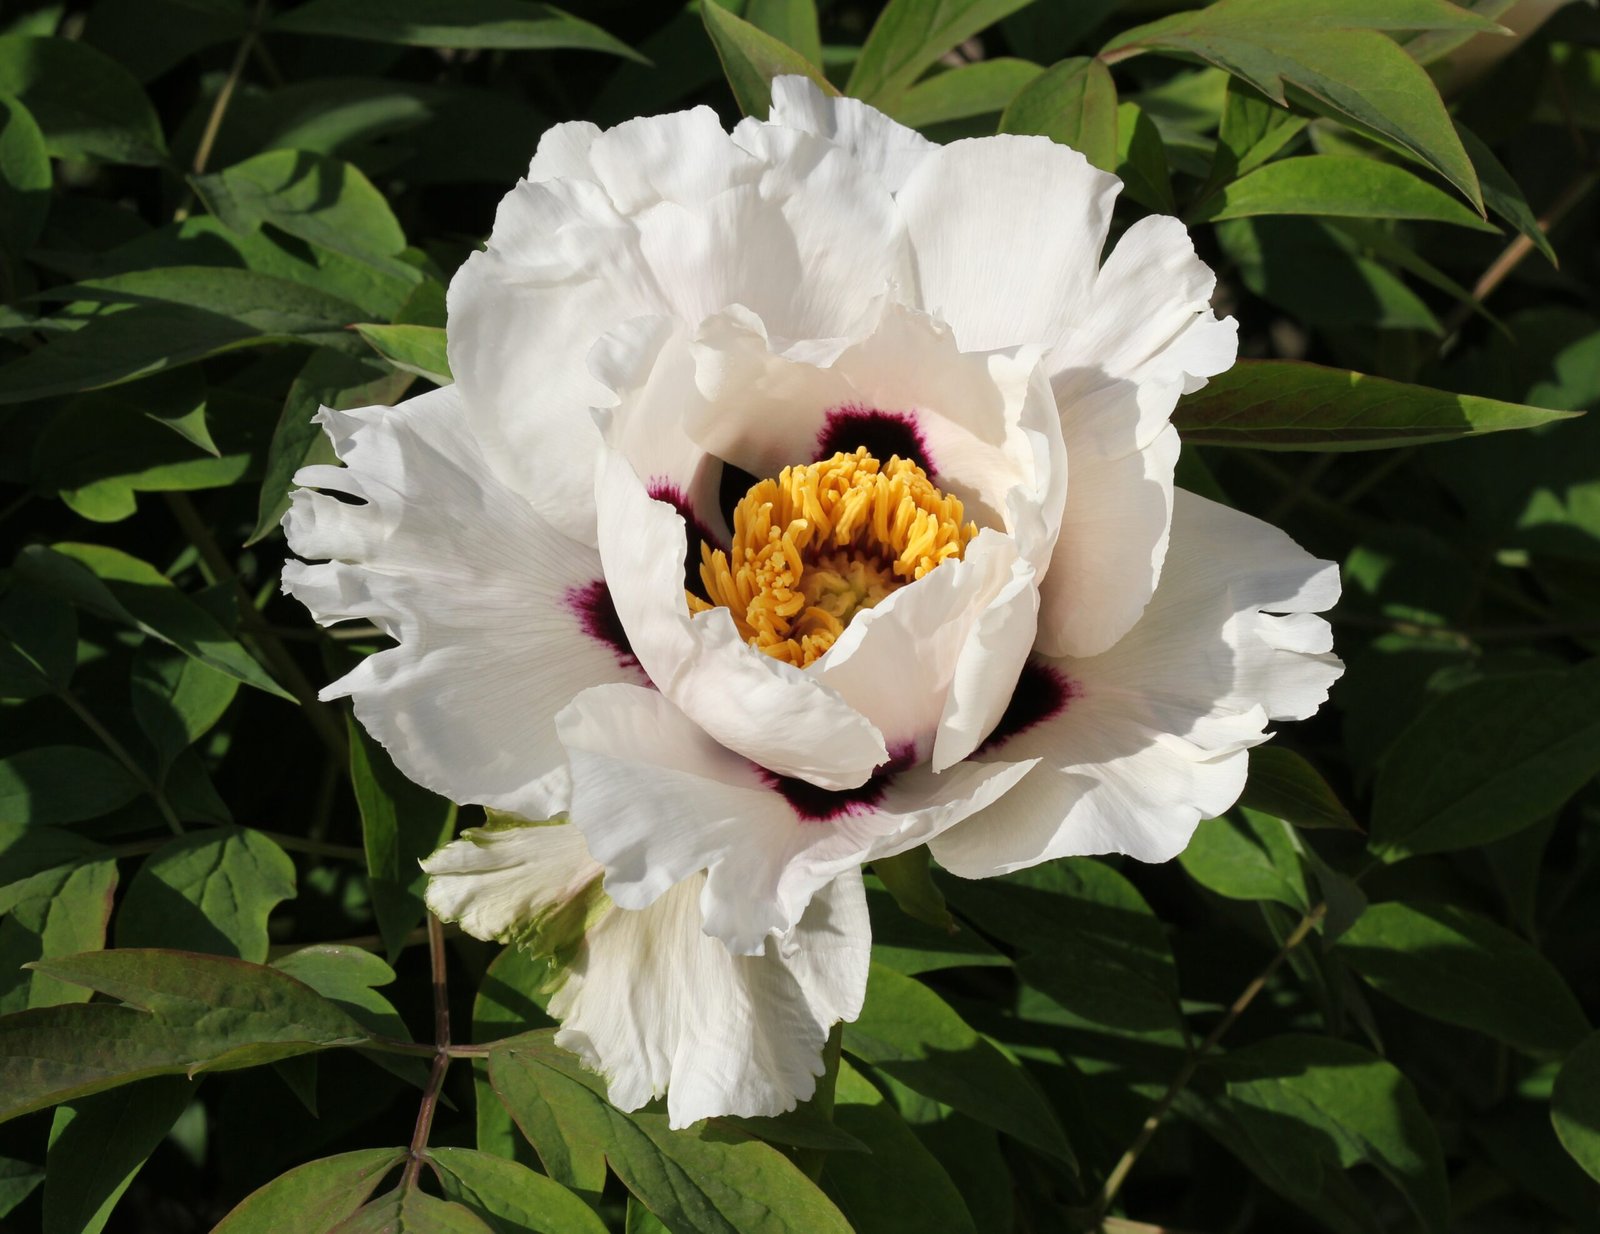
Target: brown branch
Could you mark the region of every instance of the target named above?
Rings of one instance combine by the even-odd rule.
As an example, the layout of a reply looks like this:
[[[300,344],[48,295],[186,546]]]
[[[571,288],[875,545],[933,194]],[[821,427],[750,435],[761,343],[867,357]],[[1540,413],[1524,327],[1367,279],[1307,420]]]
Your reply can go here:
[[[420,1105],[401,1183],[402,1190],[415,1187],[425,1156],[432,1124],[443,1082],[451,1060],[450,1034],[445,943],[442,924],[430,911],[427,922],[432,978],[435,1029],[434,1060]]]
[[[1293,950],[1301,944],[1327,913],[1326,902],[1318,904],[1306,913],[1270,961],[1245,988],[1199,1046],[1189,1057],[1143,1124],[1138,1134],[1111,1171],[1102,1188],[1095,1210],[1103,1222],[1103,1218],[1137,1160],[1150,1143],[1166,1115],[1192,1079],[1200,1064],[1265,987],[1267,983]]]
[[[1445,322],[1444,338],[1448,341],[1456,335],[1474,312],[1481,308],[1483,303],[1535,248],[1534,240],[1520,233],[1484,272],[1471,290],[1471,302],[1458,305]],[[1539,230],[1548,235],[1600,182],[1600,172],[1591,167],[1581,172],[1563,191],[1538,222]]]

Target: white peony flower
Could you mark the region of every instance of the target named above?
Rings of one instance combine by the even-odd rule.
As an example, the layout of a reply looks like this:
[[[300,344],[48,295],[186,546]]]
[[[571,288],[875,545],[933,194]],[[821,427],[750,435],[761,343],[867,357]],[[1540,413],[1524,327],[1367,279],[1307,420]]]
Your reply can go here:
[[[716,1114],[774,1114],[811,1095],[829,1026],[859,1012],[870,946],[860,866],[925,843],[953,873],[980,878],[1068,854],[1122,853],[1157,862],[1182,850],[1198,821],[1232,805],[1269,720],[1309,716],[1340,671],[1320,611],[1337,599],[1337,574],[1265,523],[1173,488],[1175,400],[1234,362],[1236,325],[1208,311],[1214,280],[1174,218],[1136,222],[1101,261],[1119,182],[1048,139],[1004,135],[937,146],[868,107],[792,78],[776,81],[771,117],[724,132],[711,110],[552,130],[449,292],[452,386],[393,407],[320,414],[344,467],[305,467],[285,526],[295,553],[284,583],[323,623],[366,617],[398,641],[332,686],[408,775],[442,794],[526,819],[571,820],[472,832],[429,859],[429,905],[473,934],[566,950],[568,976],[550,1006],[564,1024],[557,1039],[607,1076],[615,1102],[630,1109],[665,1091],[675,1126]]]

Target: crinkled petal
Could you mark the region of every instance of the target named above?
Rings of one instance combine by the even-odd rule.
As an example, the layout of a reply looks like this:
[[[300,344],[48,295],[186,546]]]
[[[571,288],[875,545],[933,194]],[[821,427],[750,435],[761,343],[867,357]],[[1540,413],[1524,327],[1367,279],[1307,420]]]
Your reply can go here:
[[[769,125],[794,129],[823,138],[845,151],[854,161],[879,178],[890,191],[897,194],[915,167],[938,148],[926,138],[855,98],[826,95],[814,82],[804,76],[784,76],[773,79]],[[736,138],[744,138],[755,121],[746,121],[736,132]]]
[[[915,166],[897,198],[906,221],[915,262],[920,307],[952,325],[962,350],[989,350],[1028,344],[1054,346],[1069,325],[1080,320],[1091,299],[1119,180],[1092,167],[1081,154],[1044,137],[1004,135],[959,141],[943,146]]]
[[[685,593],[686,521],[671,505],[650,496],[643,481],[618,451],[605,447],[598,487],[600,554],[622,625],[635,655],[658,690],[722,746],[778,774],[796,776],[827,788],[848,788],[860,784],[889,756],[881,733],[868,720],[814,676],[758,652],[740,637],[726,608],[690,615]]]
[[[305,467],[295,476],[300,488],[283,523],[293,551],[321,563],[288,562],[283,585],[323,624],[360,617],[373,622],[400,644],[369,657],[322,693],[324,699],[352,695],[357,716],[410,778],[459,802],[478,802],[538,819],[565,809],[567,775],[552,721],[557,710],[589,684],[644,680],[624,646],[606,642],[594,608],[604,595],[597,553],[563,536],[491,474],[462,411],[455,386],[390,407],[319,413],[344,466]]]
[[[903,225],[886,188],[829,141],[799,131],[775,128],[759,155],[737,145],[705,107],[690,112],[635,119],[599,135],[585,130],[562,134],[534,164],[535,174],[571,177],[525,180],[502,202],[485,252],[472,255],[453,279],[449,294],[451,367],[476,426],[501,477],[574,538],[593,540],[592,475],[598,440],[587,411],[614,401],[587,366],[592,348],[605,334],[638,317],[663,316],[689,328],[733,304],[744,304],[789,340],[851,335],[887,289],[910,278]]]
[[[832,794],[770,775],[710,739],[657,692],[638,687],[604,687],[579,696],[558,721],[575,780],[571,817],[606,872],[605,889],[621,907],[641,910],[700,869],[709,871],[702,903],[706,929],[737,954],[759,954],[774,935],[792,950],[792,930],[819,889],[850,868],[913,847],[992,801],[1027,771],[1031,763],[966,763],[939,777],[924,768],[885,772],[855,792]]]
[[[1310,614],[1335,604],[1339,590],[1337,567],[1309,556],[1280,531],[1261,521],[1180,490],[1175,495],[1172,539],[1160,584],[1139,622],[1110,650],[1093,658],[1036,658],[1027,668],[1011,709],[979,758],[1039,758],[1040,766],[998,803],[931,841],[935,856],[951,871],[965,877],[988,877],[1060,856],[1115,852],[1154,862],[1169,859],[1184,848],[1199,821],[1228,809],[1244,787],[1248,748],[1264,739],[1268,719],[1303,718],[1319,706],[1343,668],[1331,654],[1327,623]]]
[[[1237,322],[1230,318],[1218,320],[1208,307],[1216,277],[1195,255],[1192,241],[1179,219],[1154,215],[1136,222],[1122,237],[1094,280],[1093,292],[1047,361],[1059,405],[1069,419],[1068,438],[1094,437],[1098,454],[1115,458],[1149,444],[1164,428],[1180,395],[1204,387],[1205,379],[1230,369],[1237,354]]]
[[[552,941],[574,943],[581,934],[603,870],[589,855],[580,831],[569,824],[533,824],[467,831],[421,863],[429,878],[425,896],[428,908],[443,921],[457,922],[466,933],[484,940],[527,943],[545,934],[553,922],[577,908],[576,920],[565,923],[571,937]]]
[[[1103,456],[1091,434],[1080,433],[1069,417],[1067,443],[1071,480],[1050,567],[1042,582],[1038,645],[1044,654],[1086,656],[1105,651],[1133,627],[1154,592],[1167,554],[1173,497],[1173,478],[1180,447],[1177,431],[1169,425],[1145,447],[1114,458]]]
[[[702,932],[699,905],[704,878],[698,875],[676,886],[642,911],[612,910],[596,925],[549,1009],[564,1022],[555,1040],[607,1077],[610,1100],[628,1111],[666,1092],[670,1125],[679,1129],[709,1116],[774,1116],[811,1097],[823,1068],[821,1051],[832,1023],[859,1013],[870,959],[870,930],[859,871],[850,870],[819,891],[796,929],[798,956],[787,960],[774,948],[761,955],[736,956]]]

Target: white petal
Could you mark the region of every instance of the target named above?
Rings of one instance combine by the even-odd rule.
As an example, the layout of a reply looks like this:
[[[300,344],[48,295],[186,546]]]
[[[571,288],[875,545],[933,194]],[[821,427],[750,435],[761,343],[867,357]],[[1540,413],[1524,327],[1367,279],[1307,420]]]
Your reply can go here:
[[[963,350],[986,350],[1028,344],[1054,345],[1089,303],[1119,181],[1089,165],[1081,154],[1043,137],[1006,135],[954,142],[915,166],[898,197],[913,248],[922,308],[950,323]]]
[[[595,125],[586,121],[572,121],[554,125],[540,136],[537,148],[525,178],[530,181],[539,182],[557,179],[596,179],[590,160],[590,150],[602,131]]]
[[[671,1127],[681,1128],[713,1115],[762,1116],[783,1113],[812,1095],[823,1068],[821,1053],[831,1023],[858,1012],[865,988],[870,950],[870,929],[858,872],[850,872],[819,893],[796,931],[800,955],[787,961],[774,949],[762,955],[735,956],[702,932],[698,903],[703,879],[697,876],[677,885],[644,911],[612,910],[594,929],[549,1010],[564,1021],[555,1041],[607,1076],[610,1099],[623,1110],[633,1109],[666,1092]]]
[[[371,656],[322,693],[324,698],[354,695],[356,715],[410,778],[459,802],[479,802],[538,819],[564,809],[567,777],[554,726],[554,714],[583,688],[598,683],[644,680],[625,647],[605,641],[605,598],[597,553],[565,538],[490,473],[460,406],[458,387],[448,387],[394,407],[322,412],[320,417],[345,465],[303,468],[295,480],[329,492],[297,491],[284,524],[291,548],[302,556],[332,559],[319,564],[288,563],[283,584],[324,624],[357,617],[372,621],[401,644]],[[332,492],[359,498],[362,505],[341,501]]]
[[[1065,855],[1117,852],[1157,862],[1183,849],[1199,820],[1227,810],[1244,786],[1248,748],[1264,739],[1268,718],[1302,718],[1320,705],[1343,668],[1330,653],[1326,623],[1309,612],[1331,606],[1338,597],[1337,569],[1308,555],[1268,524],[1180,490],[1175,495],[1172,541],[1159,587],[1138,623],[1110,650],[1096,657],[1037,660],[1029,664],[1012,708],[980,758],[1041,758],[1035,771],[999,803],[931,842],[938,861],[963,877],[984,877]]]
[[[1015,489],[1026,507],[1037,507],[1035,535],[1053,536],[1066,483],[1064,455],[1053,397],[1037,366],[1037,349],[963,354],[946,325],[903,305],[887,302],[865,335],[822,361],[785,354],[770,341],[763,322],[747,313],[728,313],[706,323],[695,340],[696,378],[702,398],[686,419],[687,431],[706,450],[757,476],[777,475],[787,465],[810,462],[865,443],[886,459],[888,448],[919,460],[937,485],[963,500],[969,517],[981,525],[1014,528],[1008,504]]]
[[[575,780],[571,819],[583,831],[591,852],[606,869],[606,890],[623,908],[642,909],[701,868],[709,871],[702,903],[706,930],[738,954],[758,954],[773,935],[786,942],[817,890],[861,863],[913,847],[992,801],[1031,767],[1031,763],[967,763],[939,777],[923,768],[884,774],[856,791],[832,794],[766,774],[709,739],[656,692],[640,688],[606,687],[587,692],[562,713],[559,724]]]
[[[465,932],[480,939],[519,943],[532,937],[542,925],[571,906],[590,898],[603,870],[589,855],[579,830],[569,824],[533,825],[470,830],[422,862],[429,877],[426,893],[427,906],[439,919],[458,923]],[[573,925],[581,933],[582,919]]]
[[[602,187],[581,180],[520,184],[501,204],[488,251],[472,254],[452,279],[448,295],[450,365],[495,474],[534,504],[543,516],[573,538],[593,543],[593,469],[599,438],[588,409],[614,400],[587,368],[589,352],[600,337],[625,321],[663,311],[663,298],[651,277],[632,224],[616,213]]]
[[[643,482],[620,452],[604,447],[598,484],[600,554],[618,613],[635,655],[656,687],[718,743],[778,774],[796,776],[831,789],[860,785],[889,756],[882,736],[866,718],[814,677],[760,653],[740,639],[727,609],[719,608],[690,617],[683,589],[687,549],[685,520],[669,505],[650,497]]]
[[[1197,257],[1183,224],[1174,218],[1155,216],[1138,221],[1125,233],[1095,279],[1093,293],[1048,361],[1058,402],[1069,419],[1068,436],[1094,436],[1100,454],[1115,458],[1152,441],[1165,425],[1180,394],[1200,389],[1208,377],[1230,369],[1237,353],[1237,323],[1230,318],[1219,321],[1208,308],[1216,277]]]
[[[768,123],[820,136],[846,151],[853,160],[878,177],[891,192],[898,192],[914,168],[938,147],[924,137],[857,99],[826,95],[814,82],[802,76],[781,76],[772,81],[772,100]]]
[[[600,338],[637,317],[662,316],[689,328],[733,304],[745,304],[788,339],[829,338],[853,333],[888,287],[909,279],[908,249],[894,203],[882,184],[821,137],[775,129],[764,158],[742,150],[702,107],[691,112],[633,120],[596,137],[586,130],[562,135],[533,169],[539,177],[570,170],[574,177],[523,181],[501,204],[486,252],[472,255],[452,281],[449,295],[451,368],[492,464],[502,478],[575,539],[593,539],[592,476],[597,437],[587,411],[615,401],[587,367],[591,351]]]
[[[1154,591],[1167,553],[1173,497],[1173,477],[1181,442],[1170,424],[1145,447],[1111,459],[1101,454],[1093,435],[1082,432],[1069,415],[1067,420],[1070,485],[1049,571],[1041,585],[1042,607],[1039,625],[1039,650],[1048,655],[1092,656],[1113,645],[1135,624]]]
[[[910,748],[924,755],[934,748],[935,734],[946,747],[961,738],[940,727],[943,716],[959,735],[985,719],[972,713],[974,687],[993,681],[995,700],[988,725],[998,719],[1033,640],[1036,602],[1032,568],[1022,561],[1013,539],[988,529],[972,541],[961,560],[948,562],[893,594],[870,610],[857,614],[814,670],[821,679],[878,726],[891,750]],[[970,746],[952,758],[941,752],[934,765],[940,771],[972,751],[988,731],[973,734]],[[971,661],[960,674],[961,692],[952,692],[964,655],[983,659],[983,668]]]

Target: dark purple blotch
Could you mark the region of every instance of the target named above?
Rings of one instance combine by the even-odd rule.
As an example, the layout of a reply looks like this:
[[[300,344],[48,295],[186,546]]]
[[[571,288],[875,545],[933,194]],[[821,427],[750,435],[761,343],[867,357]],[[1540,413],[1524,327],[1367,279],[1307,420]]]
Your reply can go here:
[[[1030,659],[1025,663],[1006,709],[998,723],[975,753],[981,754],[994,751],[1011,739],[1060,714],[1082,692],[1079,684],[1052,666]]]
[[[837,453],[851,453],[863,445],[882,464],[895,456],[914,462],[932,479],[936,474],[924,437],[913,414],[897,411],[886,411],[854,405],[846,405],[827,411],[825,423],[818,435],[814,462],[830,458]]]
[[[785,798],[800,820],[806,822],[823,822],[868,814],[878,806],[896,775],[912,766],[916,758],[914,746],[908,744],[890,751],[891,759],[879,765],[861,786],[844,790],[826,790],[799,778],[779,775],[759,767],[759,773],[768,786]]]
[[[601,579],[587,584],[570,588],[565,595],[565,600],[578,619],[581,627],[588,636],[611,649],[619,664],[642,673],[642,668],[633,652],[606,581]]]

